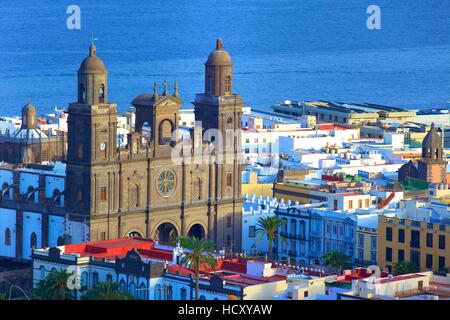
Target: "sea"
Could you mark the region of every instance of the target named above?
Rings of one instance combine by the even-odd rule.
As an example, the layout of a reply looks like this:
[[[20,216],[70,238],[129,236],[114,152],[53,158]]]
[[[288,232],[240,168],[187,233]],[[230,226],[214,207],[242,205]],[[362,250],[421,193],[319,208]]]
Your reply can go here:
[[[204,66],[208,53],[214,49],[216,38],[222,38],[224,47],[231,55],[234,62],[234,92],[242,94],[246,106],[269,111],[271,106],[279,100],[327,100],[357,103],[365,102],[416,109],[450,107],[450,0],[177,0],[111,0],[105,1],[95,0],[0,0],[0,116],[19,115],[21,108],[30,98],[40,114],[51,112],[55,107],[67,108],[68,103],[76,100],[76,72],[94,36],[98,54],[104,61],[109,75],[109,101],[117,103],[119,111],[125,112],[136,95],[153,92],[153,84],[156,80],[162,93],[164,80],[179,82],[180,95],[185,107],[190,107],[196,93],[202,92]],[[79,29],[68,29],[67,19],[73,17],[70,5],[79,8]],[[378,29],[368,28],[368,22],[375,22],[371,5],[377,5]]]

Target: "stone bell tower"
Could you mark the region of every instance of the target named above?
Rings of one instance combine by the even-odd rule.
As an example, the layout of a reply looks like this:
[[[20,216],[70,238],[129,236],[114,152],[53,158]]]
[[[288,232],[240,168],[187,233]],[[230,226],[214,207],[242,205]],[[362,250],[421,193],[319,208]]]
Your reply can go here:
[[[89,55],[82,62],[78,70],[78,78],[77,85],[78,89],[77,102],[69,103],[68,114],[68,134],[67,179],[66,195],[67,203],[71,212],[94,216],[108,213],[116,208],[115,195],[118,191],[113,188],[118,184],[113,180],[117,178],[117,127],[117,116],[116,105],[108,103],[108,94],[107,71],[103,62],[97,55],[96,46],[92,43],[89,49]]]
[[[243,103],[240,95],[233,93],[233,63],[230,55],[223,47],[223,39],[217,39],[215,50],[210,53],[205,64],[205,93],[197,94],[194,102],[195,108],[195,120],[202,123],[203,137],[206,143],[212,144],[216,149],[214,162],[210,164],[210,169],[213,173],[210,183],[211,187],[211,194],[209,212],[210,219],[214,220],[215,232],[207,232],[211,235],[215,233],[215,242],[221,247],[234,251],[239,249],[241,245],[241,216],[242,212],[241,183],[242,146],[241,148],[242,110]]]
[[[446,170],[447,162],[443,156],[443,145],[441,136],[438,134],[434,123],[432,123],[429,131],[423,140],[422,145],[422,158],[418,162],[418,178],[425,181],[435,183],[443,183],[447,184],[447,177]],[[441,131],[441,135],[443,134]]]

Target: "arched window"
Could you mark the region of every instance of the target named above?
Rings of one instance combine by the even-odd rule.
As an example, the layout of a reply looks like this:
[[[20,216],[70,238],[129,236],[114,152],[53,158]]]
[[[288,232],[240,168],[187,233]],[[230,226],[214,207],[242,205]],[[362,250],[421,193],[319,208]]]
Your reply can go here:
[[[202,294],[199,298],[199,300],[206,300],[206,297],[203,295]]]
[[[212,77],[210,76],[208,76],[206,86],[206,93],[208,93],[208,94],[212,93]]]
[[[119,290],[123,292],[126,291],[126,284],[124,280],[125,279],[121,279],[119,283]]]
[[[9,199],[10,195],[9,184],[6,182],[5,181],[2,185],[2,198]]]
[[[80,94],[79,98],[81,103],[86,103],[86,89],[84,84],[82,82],[79,89],[80,91],[79,95]]]
[[[305,221],[300,221],[300,229],[299,231],[300,235],[304,237],[306,233],[306,226]]]
[[[137,184],[130,184],[129,187],[129,198],[128,196],[129,204],[129,208],[135,208],[139,207],[139,188]]]
[[[81,290],[87,290],[88,286],[88,273],[89,272],[86,271],[82,272],[81,277]]]
[[[64,244],[64,238],[61,236],[59,236],[57,240],[57,246],[63,246]]]
[[[61,206],[61,195],[59,189],[55,188],[57,189],[54,189],[53,194],[53,198],[52,196],[54,204],[58,206]]]
[[[102,84],[99,89],[98,97],[99,99],[99,103],[104,103],[105,101],[104,102],[105,92],[105,86]]]
[[[287,229],[288,227],[287,223],[287,219],[283,218],[283,220],[286,222],[282,225],[281,229],[282,227],[282,232],[287,233]]]
[[[32,232],[30,238],[30,248],[36,248],[37,246],[37,236],[35,232]]]
[[[227,76],[225,82],[225,92],[227,93],[231,93],[231,76]]]
[[[154,300],[161,300],[161,285],[157,284],[154,289]]]
[[[136,285],[134,282],[131,282],[129,285],[129,289],[130,293],[133,297],[137,298],[137,294]]]
[[[290,224],[290,233],[294,235],[296,235],[297,232],[296,227],[297,229],[297,224],[295,219],[291,219]]]
[[[180,300],[186,300],[187,298],[187,292],[186,288],[182,287],[184,288],[181,288],[180,293]]]
[[[143,124],[141,131],[142,137],[142,144],[144,145],[148,144],[151,140],[151,127],[149,123],[150,122],[145,121]]]
[[[92,275],[92,286],[95,286],[99,281],[99,274],[98,272],[94,272]]]
[[[80,187],[77,191],[77,200],[80,201],[82,200],[82,190]]]
[[[172,300],[173,298],[173,287],[169,284],[166,288],[166,300]]]
[[[83,147],[82,143],[78,143],[77,146],[77,158],[82,159],[83,157]]]
[[[39,268],[40,274],[40,278],[41,280],[45,279],[45,268],[42,264]]]
[[[198,178],[196,178],[193,183],[192,190],[192,200],[200,200],[201,196],[201,180]]]
[[[138,292],[139,299],[144,300],[146,300],[146,287],[144,283],[141,283],[139,287],[139,294]]]
[[[35,190],[33,186],[29,186],[27,190],[28,200],[30,200],[34,201],[34,198]]]
[[[11,230],[8,228],[6,228],[5,231],[5,237],[4,244],[9,246],[10,244],[11,246]]]
[[[161,122],[159,126],[159,144],[162,145],[171,145],[173,127],[172,123],[170,120],[166,119]]]

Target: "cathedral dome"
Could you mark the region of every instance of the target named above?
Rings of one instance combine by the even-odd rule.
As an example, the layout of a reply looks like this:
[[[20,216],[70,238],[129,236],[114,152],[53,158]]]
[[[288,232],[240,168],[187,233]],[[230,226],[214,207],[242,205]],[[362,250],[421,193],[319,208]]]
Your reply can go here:
[[[96,46],[92,44],[90,47],[90,52],[88,57],[83,60],[78,71],[78,72],[83,73],[105,73],[106,71],[104,63],[100,58],[96,56]]]
[[[222,47],[222,43],[223,45],[222,39],[218,38],[216,42],[216,49],[212,52],[209,55],[207,60],[206,65],[219,65],[217,66],[226,65],[231,65],[232,63],[231,57],[229,53],[225,50]]]
[[[27,104],[22,108],[22,124],[21,128],[24,129],[31,129],[36,128],[36,126],[37,120],[36,122],[37,115],[35,106],[32,104],[30,100],[29,100]]]

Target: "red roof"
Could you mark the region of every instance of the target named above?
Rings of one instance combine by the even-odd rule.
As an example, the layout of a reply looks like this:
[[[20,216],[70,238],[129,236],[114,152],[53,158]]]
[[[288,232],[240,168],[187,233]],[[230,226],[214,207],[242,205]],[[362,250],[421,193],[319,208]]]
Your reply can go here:
[[[79,254],[83,257],[91,257],[99,259],[105,258],[110,260],[120,257],[124,257],[131,249],[136,249],[143,258],[148,258],[166,261],[172,261],[172,250],[166,249],[155,248],[155,243],[151,240],[139,238],[122,238],[118,239],[67,245],[64,250],[66,254]],[[285,280],[285,276],[276,275],[268,277],[255,276],[247,274],[247,262],[250,260],[243,258],[225,258],[217,261],[218,265],[213,269],[204,265],[199,270],[204,274],[200,279],[208,281],[213,274],[218,276],[229,283],[244,285],[252,285]],[[167,265],[165,270],[169,273],[178,275],[188,277],[194,273],[192,269],[178,265]]]
[[[76,244],[66,245],[64,251],[69,254],[74,253],[79,254],[84,257],[89,256],[96,258],[105,258],[112,259],[116,257],[123,257],[131,250],[136,248],[143,258],[150,258],[164,260],[172,260],[172,251],[157,249],[154,248],[154,242],[150,240],[138,238],[120,238],[118,239]]]
[[[340,282],[350,282],[353,280],[368,278],[374,274],[367,272],[367,268],[357,268],[353,270],[345,270],[343,275],[342,276],[338,276],[336,280]],[[381,277],[387,277],[389,273],[385,272],[381,272]]]

